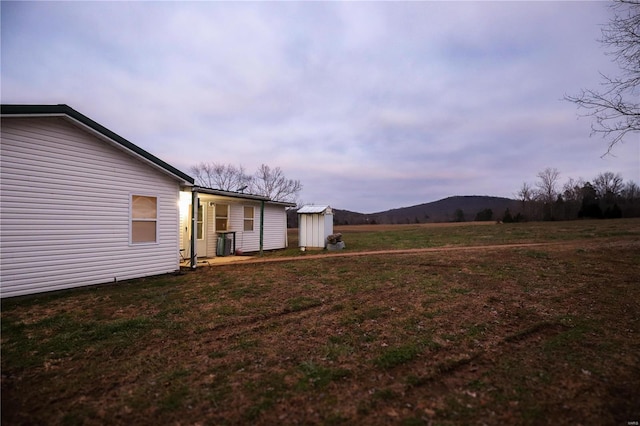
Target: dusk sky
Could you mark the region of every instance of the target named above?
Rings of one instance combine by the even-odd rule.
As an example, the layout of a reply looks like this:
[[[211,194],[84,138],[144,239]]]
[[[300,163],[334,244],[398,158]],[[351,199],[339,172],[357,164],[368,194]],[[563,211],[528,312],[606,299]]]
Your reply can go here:
[[[299,179],[303,185],[301,201],[367,213],[420,204],[455,195],[488,195],[514,197],[524,181],[535,184],[536,174],[548,166],[560,170],[562,183],[570,177],[588,180],[607,170],[640,184],[640,135],[632,133],[606,157],[607,141],[590,134],[591,118],[579,118],[581,112],[562,96],[578,94],[581,88],[600,88],[600,73],[615,75],[619,70],[598,40],[613,11],[603,2],[27,2],[1,2],[1,103],[68,105],[188,174],[190,166],[205,161],[242,165],[251,173],[262,163],[281,167],[288,178]]]

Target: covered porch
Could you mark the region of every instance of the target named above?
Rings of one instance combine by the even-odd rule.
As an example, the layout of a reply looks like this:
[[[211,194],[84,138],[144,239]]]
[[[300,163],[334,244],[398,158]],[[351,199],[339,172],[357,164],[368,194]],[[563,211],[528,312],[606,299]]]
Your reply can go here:
[[[182,188],[180,194],[180,244],[181,264],[194,269],[200,265],[229,263],[245,259],[250,257],[241,254],[252,253],[261,254],[264,249],[287,248],[286,217],[285,208],[295,204],[273,202],[262,196],[194,186]]]

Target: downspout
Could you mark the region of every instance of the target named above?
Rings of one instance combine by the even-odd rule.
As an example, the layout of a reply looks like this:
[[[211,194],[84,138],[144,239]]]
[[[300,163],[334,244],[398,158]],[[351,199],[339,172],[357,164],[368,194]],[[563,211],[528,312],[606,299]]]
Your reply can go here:
[[[264,231],[264,208],[265,204],[264,200],[261,201],[260,222],[260,234],[259,253],[261,257],[263,254]]]
[[[190,253],[191,253],[190,260],[190,266],[192,270],[195,270],[197,266],[196,239],[197,231],[197,223],[196,219],[198,214],[198,195],[197,190],[192,190],[192,198],[191,219],[191,230]]]

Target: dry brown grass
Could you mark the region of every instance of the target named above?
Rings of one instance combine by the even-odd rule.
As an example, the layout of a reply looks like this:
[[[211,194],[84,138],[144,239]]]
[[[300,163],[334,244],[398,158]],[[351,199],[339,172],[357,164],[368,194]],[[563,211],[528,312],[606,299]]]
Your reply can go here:
[[[2,424],[16,424],[490,424],[623,424],[640,419],[640,314],[636,306],[640,296],[640,239],[627,222],[620,222],[619,237],[611,230],[597,238],[568,239],[534,247],[477,247],[472,249],[346,257],[331,256],[258,264],[240,264],[198,269],[195,273],[135,281],[44,296],[5,300],[2,307]]]

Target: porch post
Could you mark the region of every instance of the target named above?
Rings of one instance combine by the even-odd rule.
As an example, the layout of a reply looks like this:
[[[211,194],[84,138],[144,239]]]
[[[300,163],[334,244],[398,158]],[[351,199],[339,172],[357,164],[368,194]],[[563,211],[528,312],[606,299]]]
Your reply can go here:
[[[197,264],[196,242],[197,234],[198,200],[198,193],[196,189],[192,189],[192,197],[191,204],[192,202],[191,215],[191,229],[190,252],[191,253],[190,260],[190,266],[192,270],[196,270]]]
[[[261,201],[260,222],[260,236],[259,251],[261,257],[263,254],[263,250],[264,230],[264,208],[265,204],[264,200]]]

